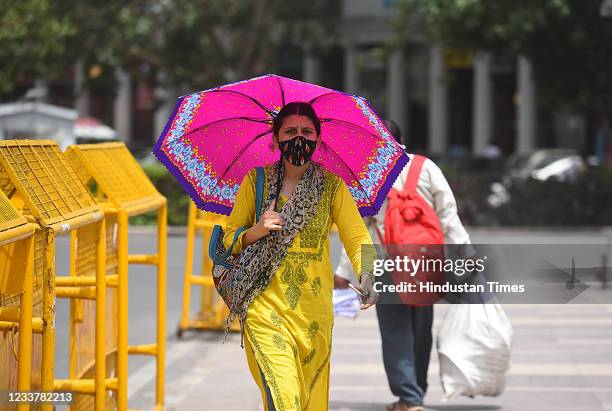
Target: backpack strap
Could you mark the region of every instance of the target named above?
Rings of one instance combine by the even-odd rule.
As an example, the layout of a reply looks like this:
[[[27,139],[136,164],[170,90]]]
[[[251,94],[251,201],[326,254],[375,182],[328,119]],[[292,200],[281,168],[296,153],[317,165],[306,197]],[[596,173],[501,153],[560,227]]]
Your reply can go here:
[[[259,221],[263,200],[264,178],[264,169],[261,167],[256,167],[256,217],[255,222]]]
[[[407,178],[406,182],[404,186],[404,191],[408,192],[410,191],[415,192],[417,187],[419,177],[422,169],[423,164],[427,158],[423,156],[419,155],[414,155],[410,164]]]

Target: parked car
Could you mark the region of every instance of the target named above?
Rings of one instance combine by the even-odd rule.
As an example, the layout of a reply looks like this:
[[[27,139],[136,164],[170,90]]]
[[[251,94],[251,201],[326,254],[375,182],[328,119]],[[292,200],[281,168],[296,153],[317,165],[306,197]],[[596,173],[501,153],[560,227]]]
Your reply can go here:
[[[510,195],[508,190],[513,184],[530,179],[542,181],[554,180],[564,182],[573,182],[577,180],[580,175],[584,173],[586,166],[581,156],[577,150],[571,149],[539,149],[528,152],[512,154],[507,160],[501,182],[496,182],[491,185],[491,193],[488,197],[488,201],[491,206],[496,207],[506,203],[510,200]]]
[[[540,149],[529,152],[521,153],[515,153],[508,158],[504,178],[524,180],[529,178],[533,178],[541,181],[545,181],[551,178],[560,181],[573,181],[584,172],[585,164],[577,150],[569,149]]]

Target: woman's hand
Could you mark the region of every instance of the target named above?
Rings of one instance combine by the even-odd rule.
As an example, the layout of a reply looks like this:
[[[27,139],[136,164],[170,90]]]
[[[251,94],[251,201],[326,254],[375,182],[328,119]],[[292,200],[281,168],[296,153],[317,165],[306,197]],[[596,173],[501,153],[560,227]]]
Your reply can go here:
[[[260,217],[259,221],[252,227],[247,230],[242,238],[242,246],[245,247],[256,242],[270,233],[270,231],[278,231],[282,229],[283,222],[280,214],[274,211],[276,200],[273,200],[268,209]]]
[[[373,278],[372,274],[366,273],[362,273],[361,278],[359,289],[364,296],[362,298],[362,302],[361,309],[364,310],[370,307],[377,302],[379,298],[378,293],[374,290],[373,285]]]
[[[282,228],[283,220],[279,213],[275,211],[276,200],[274,199],[271,203],[268,209],[261,215],[259,220],[255,226],[256,233],[261,234],[261,237],[268,235],[272,231],[280,231]]]

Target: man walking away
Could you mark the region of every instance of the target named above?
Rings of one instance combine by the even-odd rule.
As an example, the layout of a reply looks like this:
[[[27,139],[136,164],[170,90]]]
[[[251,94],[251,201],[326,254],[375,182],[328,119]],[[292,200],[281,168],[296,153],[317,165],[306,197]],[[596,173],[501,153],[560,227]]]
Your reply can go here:
[[[433,306],[414,306],[399,304],[377,304],[376,309],[382,341],[383,360],[391,392],[398,397],[398,401],[387,406],[387,411],[423,411],[423,401],[427,388],[427,376],[432,340]],[[458,216],[456,202],[451,189],[441,170],[429,159],[424,160],[417,182],[416,191],[435,212],[439,221],[445,244],[470,244],[470,239]],[[366,223],[373,239],[377,239],[381,244],[384,237],[384,218],[388,202],[385,201],[376,217],[366,217]],[[354,276],[349,259],[343,250],[336,276],[335,282],[338,287],[347,286]],[[411,166],[415,163],[413,154],[409,154],[410,162],[402,171],[392,187],[400,192],[404,189]],[[399,127],[394,121],[385,121],[387,128],[399,144],[404,144]]]

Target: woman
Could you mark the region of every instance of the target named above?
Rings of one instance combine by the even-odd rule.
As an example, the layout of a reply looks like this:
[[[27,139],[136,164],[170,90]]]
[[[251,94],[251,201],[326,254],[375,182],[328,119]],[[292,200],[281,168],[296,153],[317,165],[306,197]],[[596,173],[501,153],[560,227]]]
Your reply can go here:
[[[372,305],[378,298],[372,286],[373,278],[369,270],[361,270],[361,244],[373,244],[350,193],[342,179],[309,160],[321,141],[320,122],[313,109],[308,103],[296,102],[285,105],[276,116],[273,125],[273,145],[281,154],[281,160],[264,168],[265,179],[262,213],[259,221],[255,222],[255,169],[248,173],[240,185],[234,207],[226,225],[224,244],[229,248],[239,227],[250,227],[237,238],[233,252],[240,253],[240,268],[245,271],[241,285],[242,305],[237,314],[243,325],[245,348],[250,371],[260,389],[265,410],[328,410],[329,366],[333,321],[332,287],[333,275],[329,257],[329,232],[333,222],[337,225],[340,237],[352,262],[355,272],[360,274],[361,289],[364,294],[364,309]]]

